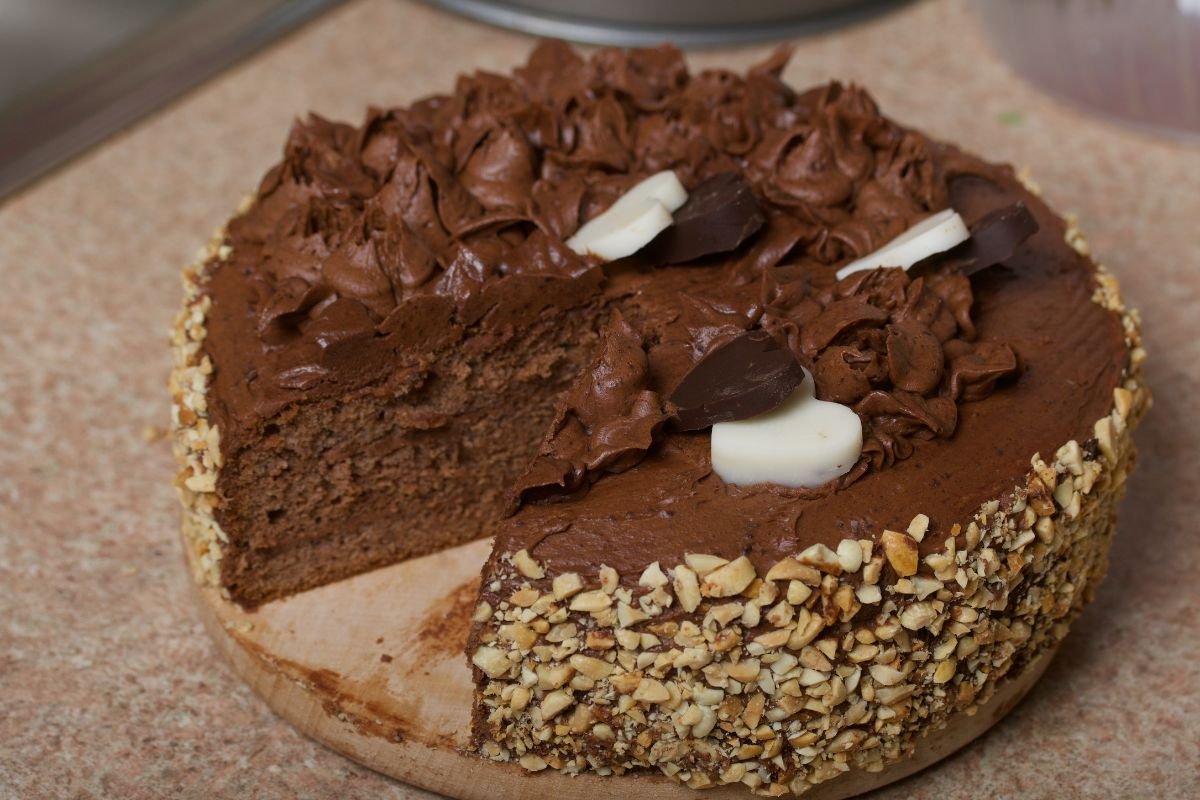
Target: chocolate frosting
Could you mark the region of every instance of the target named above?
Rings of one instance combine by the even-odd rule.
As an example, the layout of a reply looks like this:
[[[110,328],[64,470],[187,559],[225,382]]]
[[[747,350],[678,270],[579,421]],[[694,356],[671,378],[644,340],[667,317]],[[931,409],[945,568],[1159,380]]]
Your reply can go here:
[[[653,442],[654,436],[669,415],[661,396],[649,387],[649,364],[642,336],[616,311],[604,334],[598,354],[589,368],[561,400],[556,418],[531,466],[515,487],[517,496],[522,501],[538,498],[559,499],[577,492],[604,472],[622,472],[640,461]]]
[[[587,514],[620,518],[632,495],[609,497],[637,465],[637,493],[662,518],[693,519],[719,497],[738,497],[742,510],[713,516],[714,531],[750,531],[764,516],[822,518],[832,530],[860,519],[891,518],[892,489],[870,497],[860,509],[827,504],[839,514],[804,511],[803,498],[850,496],[918,455],[983,446],[982,424],[1026,463],[1032,450],[993,427],[1017,424],[969,409],[1009,406],[997,398],[1015,395],[1064,418],[1032,438],[1043,449],[1067,439],[1081,413],[1093,420],[1091,402],[1046,398],[1044,353],[1066,341],[1079,343],[1066,364],[1073,387],[1110,387],[1120,369],[1111,362],[1121,346],[1119,324],[1100,311],[1062,312],[1092,290],[1089,267],[1061,243],[1062,223],[1016,184],[1009,169],[987,164],[886,119],[863,89],[833,83],[798,94],[779,79],[789,53],[783,49],[742,76],[718,69],[690,75],[678,50],[668,47],[634,51],[604,50],[585,60],[560,43],[542,43],[511,77],[482,73],[461,77],[453,95],[429,97],[406,108],[371,110],[358,128],[312,116],[293,125],[282,160],[262,181],[252,207],[228,226],[232,257],[211,269],[208,350],[217,366],[213,406],[227,452],[246,445],[269,417],[292,404],[334,396],[418,368],[444,347],[459,346],[485,353],[528,325],[551,325],[565,309],[586,306],[611,317],[594,363],[563,398],[555,423],[517,493],[522,502],[577,496],[590,487]],[[864,419],[864,456],[849,474],[815,492],[725,487],[709,472],[706,435],[667,432],[665,400],[705,354],[746,330],[765,329],[815,375],[818,397],[848,404]],[[689,189],[726,172],[742,176],[763,218],[727,251],[685,267],[655,263],[652,251],[605,266],[574,254],[563,241],[646,175],[672,168]],[[920,274],[885,268],[836,280],[837,267],[871,252],[932,212],[952,206],[971,222],[1018,200],[1028,206],[1043,229],[1008,261],[1014,272],[989,270],[969,280],[949,261],[924,265]],[[1024,305],[1025,325],[1010,324],[1000,302],[1042,294]],[[537,507],[526,505],[516,524],[539,526]],[[695,532],[669,525],[653,534],[678,538]]]

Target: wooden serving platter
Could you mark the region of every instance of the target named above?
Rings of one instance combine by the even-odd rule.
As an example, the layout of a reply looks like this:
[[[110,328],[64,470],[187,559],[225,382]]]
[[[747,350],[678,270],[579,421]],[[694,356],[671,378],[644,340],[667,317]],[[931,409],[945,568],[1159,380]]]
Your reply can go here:
[[[550,770],[531,775],[517,766],[484,761],[468,753],[472,679],[463,653],[480,573],[491,543],[484,540],[344,580],[245,612],[211,588],[198,589],[204,624],[237,673],[280,716],[311,737],[354,760],[407,783],[463,800],[591,800],[596,797],[689,798],[750,798],[749,790],[739,785],[696,792],[651,772],[608,779],[592,775],[569,777]],[[983,732],[1012,709],[1040,675],[1052,656],[1046,656],[1000,688],[990,704],[972,718],[963,716],[921,742],[916,757],[877,774],[851,772],[805,795],[807,799],[839,800],[902,778],[945,757]]]

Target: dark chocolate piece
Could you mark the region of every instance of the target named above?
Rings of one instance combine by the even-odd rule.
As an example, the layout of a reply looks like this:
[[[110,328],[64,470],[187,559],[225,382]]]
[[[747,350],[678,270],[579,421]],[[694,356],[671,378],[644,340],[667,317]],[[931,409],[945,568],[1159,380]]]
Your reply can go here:
[[[925,258],[907,271],[913,277],[926,276],[947,268],[956,268],[967,277],[1003,263],[1012,257],[1018,247],[1040,229],[1038,222],[1023,202],[1018,201],[1010,205],[997,208],[983,216],[970,227],[971,237],[950,250]]]
[[[782,346],[766,331],[756,330],[743,333],[706,354],[681,381],[669,398],[675,409],[675,428],[679,430],[700,430],[718,422],[745,419],[768,411],[778,406],[799,386],[804,377],[804,371],[790,350]]]
[[[692,190],[686,203],[674,213],[674,223],[659,235],[650,246],[650,256],[661,264],[677,264],[692,261],[707,255],[733,251],[763,226],[765,217],[751,187],[740,174],[725,171],[705,179]]]
[[[955,249],[954,255],[970,262],[962,267],[963,274],[969,276],[995,265],[1003,263],[1012,257],[1018,247],[1039,229],[1036,219],[1023,202],[1018,202],[989,212],[971,227],[971,238]]]

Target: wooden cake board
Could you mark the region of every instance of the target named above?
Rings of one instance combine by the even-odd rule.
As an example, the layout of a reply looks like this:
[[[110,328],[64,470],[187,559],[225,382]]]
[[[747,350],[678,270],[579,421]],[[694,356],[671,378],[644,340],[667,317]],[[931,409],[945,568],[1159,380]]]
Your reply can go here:
[[[753,795],[741,784],[696,791],[651,772],[608,778],[593,775],[567,776],[549,769],[532,775],[518,766],[487,761],[468,753],[472,683],[464,652],[481,568],[490,550],[490,540],[482,540],[436,554],[397,564],[244,611],[210,587],[198,589],[203,622],[237,674],[281,717],[307,735],[351,759],[411,785],[464,800],[592,800],[599,797],[680,798],[748,798]],[[1000,686],[992,700],[971,718],[963,714],[919,743],[916,757],[874,774],[854,770],[805,794],[806,800],[840,800],[907,776],[943,758],[983,733],[1016,705],[1050,663],[1052,652]]]

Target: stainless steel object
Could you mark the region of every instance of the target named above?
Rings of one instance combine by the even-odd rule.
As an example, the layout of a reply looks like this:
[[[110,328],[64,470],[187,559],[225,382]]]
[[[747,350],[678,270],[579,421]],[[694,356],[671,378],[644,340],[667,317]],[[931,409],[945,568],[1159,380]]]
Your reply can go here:
[[[41,37],[42,46],[6,47],[0,52],[0,66],[11,79],[0,86],[0,198],[283,34],[337,0],[104,0],[41,2],[34,0],[21,20],[27,24],[21,35]],[[49,5],[60,11],[86,1],[93,22],[114,22],[120,14],[127,15],[106,30],[80,31],[78,16],[45,15]],[[0,19],[16,18],[14,2]],[[76,33],[76,41],[68,41],[67,33]]]
[[[909,0],[712,0],[426,0],[435,5],[500,26],[533,34],[595,44],[648,45],[668,41],[684,47],[709,46],[786,38],[822,31],[898,7]]]

